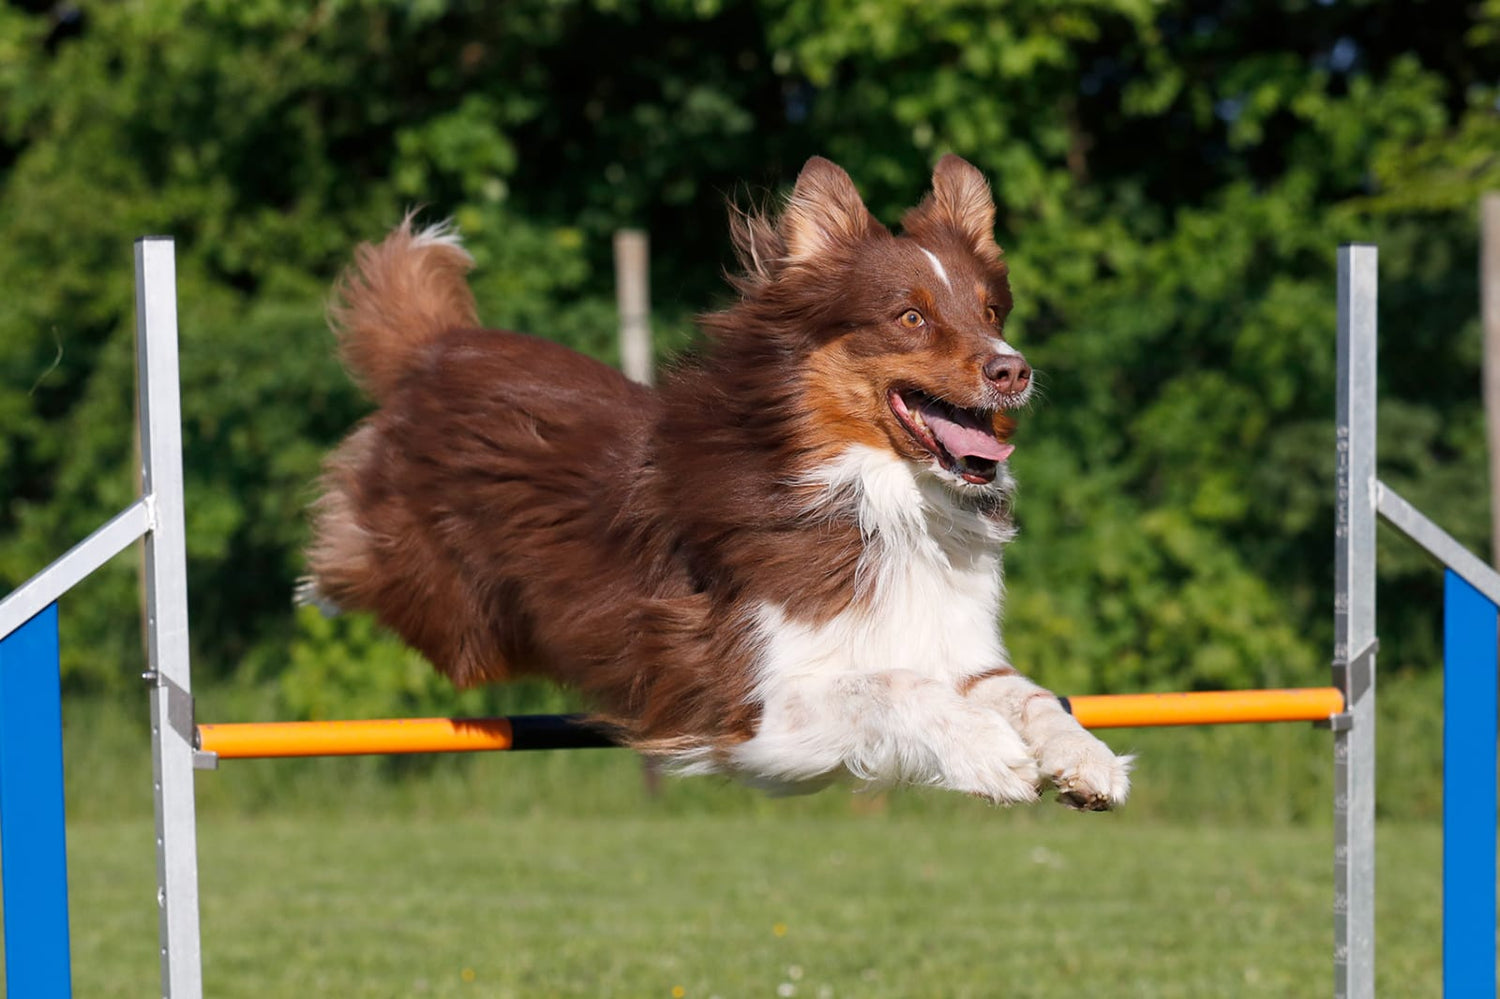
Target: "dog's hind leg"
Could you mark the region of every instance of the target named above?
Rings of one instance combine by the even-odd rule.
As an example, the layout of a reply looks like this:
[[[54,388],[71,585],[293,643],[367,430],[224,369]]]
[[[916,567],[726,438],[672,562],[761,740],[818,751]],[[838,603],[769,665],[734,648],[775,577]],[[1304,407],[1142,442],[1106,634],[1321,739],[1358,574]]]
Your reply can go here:
[[[326,618],[337,617],[343,613],[343,608],[324,593],[313,576],[305,575],[297,579],[293,593],[293,607],[313,606]]]

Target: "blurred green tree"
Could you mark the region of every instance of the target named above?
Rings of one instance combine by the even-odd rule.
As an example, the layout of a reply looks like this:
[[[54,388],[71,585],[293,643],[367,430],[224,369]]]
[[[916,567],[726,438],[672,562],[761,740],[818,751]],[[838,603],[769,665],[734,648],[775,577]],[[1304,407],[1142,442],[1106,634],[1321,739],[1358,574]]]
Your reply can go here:
[[[1042,373],[1044,400],[1025,419],[1017,455],[1024,537],[1012,550],[1008,636],[1017,661],[1067,690],[1317,682],[1330,639],[1334,244],[1354,237],[1382,244],[1383,391],[1382,474],[1476,548],[1487,535],[1472,212],[1478,190],[1499,180],[1500,4],[1386,5],[1367,1],[1047,0],[526,0],[502,5],[364,0],[319,3],[152,0],[132,5],[8,5],[0,15],[0,413],[0,588],[16,584],[125,503],[132,493],[130,239],[150,231],[179,237],[194,645],[212,675],[326,673],[329,638],[299,625],[288,604],[317,461],[366,405],[338,370],[320,317],[327,286],[357,240],[377,236],[413,205],[457,219],[479,263],[475,284],[486,320],[550,335],[607,360],[614,354],[608,233],[626,223],[654,233],[653,282],[665,344],[686,341],[689,315],[724,298],[718,270],[728,257],[721,201],[783,186],[811,152],[845,165],[887,222],[919,195],[932,160],[952,149],[992,176],[1019,303],[1010,331]],[[120,684],[140,658],[132,574],[120,565],[65,607],[67,681],[75,688]],[[1390,545],[1381,567],[1387,662],[1432,662],[1437,576],[1406,548]],[[404,690],[404,658],[383,652],[390,690]]]

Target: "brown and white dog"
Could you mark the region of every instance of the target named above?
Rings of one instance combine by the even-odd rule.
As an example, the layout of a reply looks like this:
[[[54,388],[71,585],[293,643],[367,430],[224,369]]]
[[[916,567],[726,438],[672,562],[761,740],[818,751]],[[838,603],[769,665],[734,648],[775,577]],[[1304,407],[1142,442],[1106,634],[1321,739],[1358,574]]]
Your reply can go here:
[[[309,559],[317,593],[344,608],[369,610],[461,686],[541,673],[590,694],[623,741],[685,773],[723,773],[779,791],[813,789],[837,777],[939,786],[1007,803],[1030,801],[1050,785],[1071,806],[1103,810],[1126,799],[1129,766],[1009,664],[1000,633],[1002,546],[1012,538],[1011,413],[1029,400],[1031,369],[1002,333],[1012,300],[987,183],[973,166],[951,155],[937,164],[930,194],[904,217],[899,237],[874,220],[845,171],[821,157],[807,162],[780,217],[735,215],[739,302],[703,319],[706,347],[654,391],[548,340],[482,328],[465,276],[473,261],[445,227],[414,231],[409,220],[377,245],[361,245],[331,314],[346,364],[380,405],[328,460]]]

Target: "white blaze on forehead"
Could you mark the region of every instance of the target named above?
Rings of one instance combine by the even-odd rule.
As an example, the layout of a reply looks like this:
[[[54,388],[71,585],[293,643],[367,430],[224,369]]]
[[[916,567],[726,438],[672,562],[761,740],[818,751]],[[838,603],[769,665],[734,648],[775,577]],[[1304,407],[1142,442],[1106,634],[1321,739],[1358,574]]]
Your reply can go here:
[[[994,339],[990,341],[996,354],[1003,356],[1020,356],[1020,352],[1016,349],[1004,341],[999,339]]]
[[[951,284],[944,268],[937,256],[926,248],[918,247],[921,251],[928,259],[936,273],[943,282],[945,286],[951,290]]]

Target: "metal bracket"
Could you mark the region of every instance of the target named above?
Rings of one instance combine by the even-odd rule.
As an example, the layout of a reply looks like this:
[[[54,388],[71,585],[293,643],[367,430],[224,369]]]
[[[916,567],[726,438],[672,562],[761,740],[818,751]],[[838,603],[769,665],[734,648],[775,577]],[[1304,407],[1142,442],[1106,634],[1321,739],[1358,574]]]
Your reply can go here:
[[[170,678],[154,670],[148,670],[142,674],[142,678],[153,686],[164,689],[167,693],[166,718],[168,725],[181,737],[197,751],[198,737],[195,719],[195,702],[193,696]]]
[[[1330,715],[1328,719],[1313,722],[1314,728],[1325,729],[1335,732],[1350,731],[1353,727],[1353,716],[1351,712],[1346,711]]]
[[[1344,692],[1347,705],[1352,705],[1366,694],[1373,685],[1375,657],[1379,648],[1379,638],[1372,640],[1366,647],[1353,657],[1343,662],[1336,658],[1332,663],[1333,683]]]
[[[1334,732],[1350,731],[1353,727],[1353,713],[1349,708],[1372,688],[1375,658],[1379,648],[1379,639],[1372,639],[1365,649],[1348,661],[1334,660],[1332,665],[1334,685],[1344,692],[1346,707],[1345,711],[1331,715],[1327,720],[1314,722],[1315,727],[1328,729]]]
[[[167,719],[169,726],[193,747],[193,766],[195,770],[218,770],[219,754],[198,748],[200,743],[195,716],[195,700],[192,695],[168,678],[154,670],[148,670],[141,675],[144,680],[153,685],[167,689]]]

